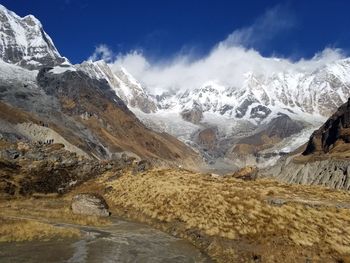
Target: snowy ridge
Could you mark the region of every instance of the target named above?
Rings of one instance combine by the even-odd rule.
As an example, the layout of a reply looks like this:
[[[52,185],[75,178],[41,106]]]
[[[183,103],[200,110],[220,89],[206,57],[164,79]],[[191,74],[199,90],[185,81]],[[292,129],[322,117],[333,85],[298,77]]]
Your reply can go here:
[[[39,20],[32,15],[28,15],[24,17],[20,17],[13,12],[6,9],[4,6],[0,5],[0,58],[7,62],[20,65],[31,69],[40,67],[41,65],[51,66],[67,62],[66,58],[61,57],[53,43],[52,39],[45,32]]]
[[[158,105],[162,109],[169,109],[171,108],[180,110],[192,108],[194,104],[200,105],[204,112],[210,112],[236,119],[249,119],[257,124],[271,114],[281,112],[297,117],[301,115],[310,115],[322,117],[328,117],[340,105],[345,102],[350,95],[350,59],[345,59],[329,65],[312,73],[288,72],[281,72],[268,76],[257,75],[252,72],[245,73],[245,81],[241,87],[227,86],[223,86],[218,80],[214,81],[212,80],[205,83],[200,87],[170,96],[163,96]]]
[[[199,131],[213,127],[216,131],[216,150],[208,155],[207,149],[202,152],[205,159],[210,163],[225,160],[228,164],[240,166],[249,165],[257,165],[262,167],[274,164],[278,159],[280,155],[294,150],[306,142],[313,131],[319,127],[334,111],[350,97],[350,59],[341,59],[312,70],[296,70],[292,68],[286,68],[268,75],[249,71],[244,74],[244,82],[239,86],[223,82],[219,79],[209,79],[197,87],[189,89],[180,89],[176,91],[170,89],[162,94],[151,96],[149,91],[138,82],[129,74],[125,74],[122,80],[129,90],[135,84],[138,91],[146,95],[147,99],[156,101],[156,110],[150,113],[142,110],[138,105],[142,105],[142,102],[130,108],[142,122],[152,129],[163,132],[168,132],[197,150],[202,151],[197,138]],[[295,133],[286,138],[281,137],[279,141],[261,151],[256,152],[257,155],[244,155],[247,159],[242,159],[232,151],[237,143],[241,140],[255,135],[277,125],[274,120],[280,116],[288,116],[281,119],[281,124],[288,123],[286,127],[293,132],[293,127],[305,127],[300,131],[296,128]],[[185,112],[190,112],[190,116],[201,117],[200,122],[190,123],[191,118],[186,121],[181,115]],[[114,75],[121,74],[113,70]],[[290,122],[285,118],[291,118]],[[276,128],[280,130],[284,128]]]
[[[121,98],[129,108],[136,108],[146,113],[148,113],[156,111],[156,105],[153,98],[143,89],[140,83],[135,80],[124,68],[120,68],[113,73],[111,69],[103,60],[93,62],[91,61],[86,61],[79,65],[75,65],[77,69],[82,71],[89,75],[92,78],[100,80],[106,80],[119,98]]]

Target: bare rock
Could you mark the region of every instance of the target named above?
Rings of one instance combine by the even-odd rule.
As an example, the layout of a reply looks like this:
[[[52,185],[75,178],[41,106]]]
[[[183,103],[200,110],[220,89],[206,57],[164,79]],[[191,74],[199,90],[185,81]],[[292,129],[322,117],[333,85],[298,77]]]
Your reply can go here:
[[[74,214],[93,215],[95,216],[106,217],[110,216],[110,214],[108,205],[103,197],[97,194],[91,193],[83,193],[81,194],[75,195],[72,200],[72,202],[71,207]]]
[[[203,118],[203,111],[202,107],[198,104],[194,104],[192,108],[190,109],[186,109],[181,112],[181,115],[184,120],[195,124],[199,124]]]
[[[338,108],[338,110],[326,121],[324,125],[314,132],[311,136],[308,143],[303,155],[308,155],[316,153],[327,153],[331,150],[337,146],[342,146],[342,151],[349,149],[350,137],[350,97],[348,101]],[[334,149],[333,152],[338,150]]]
[[[235,172],[231,177],[247,181],[255,180],[257,177],[258,171],[257,167],[253,166],[247,166]]]

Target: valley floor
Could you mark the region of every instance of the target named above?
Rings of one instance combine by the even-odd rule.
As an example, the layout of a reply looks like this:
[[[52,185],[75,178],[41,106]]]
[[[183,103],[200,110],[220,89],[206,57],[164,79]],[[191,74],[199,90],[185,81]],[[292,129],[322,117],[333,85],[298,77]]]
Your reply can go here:
[[[196,173],[181,169],[155,169],[140,173],[125,170],[119,173],[108,171],[97,179],[89,180],[62,197],[58,197],[5,201],[0,203],[0,231],[9,224],[10,217],[30,217],[86,225],[108,225],[108,221],[92,218],[73,215],[69,209],[69,203],[73,195],[80,192],[94,192],[102,194],[106,199],[113,214],[148,224],[171,235],[188,240],[217,262],[350,262],[350,193],[321,187],[283,184],[271,180],[263,179],[248,181],[227,177],[218,177]],[[59,235],[67,236],[67,232],[59,233],[47,231],[46,238]],[[10,237],[4,241],[25,240],[21,233],[17,233],[20,238]],[[34,236],[38,239],[44,239],[41,235]]]

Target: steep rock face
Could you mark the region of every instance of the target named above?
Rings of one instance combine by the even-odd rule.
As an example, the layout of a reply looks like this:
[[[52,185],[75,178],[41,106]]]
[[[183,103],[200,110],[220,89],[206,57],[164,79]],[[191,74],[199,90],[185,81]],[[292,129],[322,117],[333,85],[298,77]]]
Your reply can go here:
[[[337,189],[350,190],[350,164],[349,160],[346,160],[330,158],[321,159],[305,162],[298,162],[291,157],[280,161],[278,164],[260,172],[260,176],[271,176],[279,180],[289,183],[302,184],[315,185],[319,185]]]
[[[327,120],[325,124],[312,134],[303,155],[309,155],[309,154],[334,152],[344,144],[349,144],[347,147],[350,149],[350,98],[348,102],[339,107],[337,111]]]
[[[48,69],[42,69],[37,76],[38,83],[46,94],[53,96],[59,100],[63,113],[72,117],[90,130],[98,139],[107,148],[109,152],[117,152],[122,149],[134,153],[143,158],[150,158],[182,162],[189,158],[194,160],[196,154],[182,143],[164,134],[159,134],[147,129],[135,116],[127,107],[121,99],[117,97],[107,82],[89,78],[87,74],[81,71],[66,71],[60,74],[54,74]]]
[[[0,58],[6,62],[16,64],[30,69],[39,68],[43,66],[52,66],[66,62],[67,63],[66,59],[60,56],[51,39],[45,32],[41,24],[34,16],[30,15],[24,17],[20,17],[14,13],[6,9],[4,6],[0,5]]]
[[[313,132],[302,154],[298,154],[283,158],[273,167],[267,169],[261,172],[261,176],[272,176],[278,179],[289,183],[308,184],[321,185],[339,189],[350,190],[350,103],[350,99],[346,103],[339,107],[337,111],[317,130]]]

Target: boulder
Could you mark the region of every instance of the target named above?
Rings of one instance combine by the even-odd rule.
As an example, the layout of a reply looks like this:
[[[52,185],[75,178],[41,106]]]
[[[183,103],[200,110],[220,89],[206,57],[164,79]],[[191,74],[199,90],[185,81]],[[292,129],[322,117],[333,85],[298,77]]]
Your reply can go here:
[[[74,214],[92,215],[97,216],[104,217],[108,217],[110,214],[108,205],[103,197],[97,194],[89,193],[83,193],[81,194],[75,195],[72,200],[72,202],[71,207]]]
[[[152,167],[151,163],[147,160],[142,160],[140,161],[135,163],[133,169],[133,174],[135,174],[147,171],[148,170]]]
[[[257,178],[258,171],[257,167],[253,166],[247,166],[235,172],[231,177],[247,181],[254,180]]]

